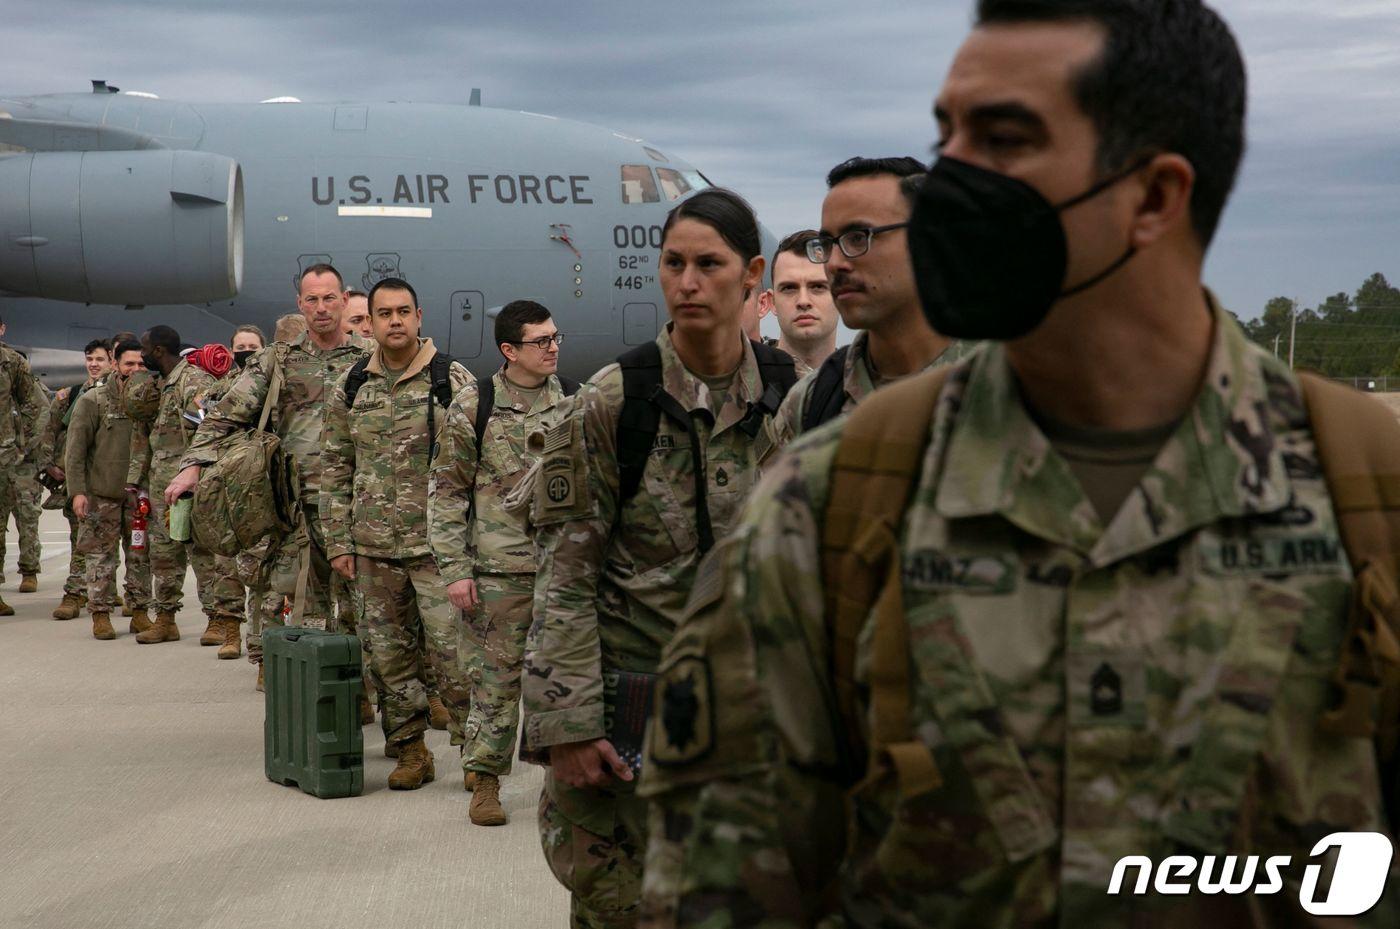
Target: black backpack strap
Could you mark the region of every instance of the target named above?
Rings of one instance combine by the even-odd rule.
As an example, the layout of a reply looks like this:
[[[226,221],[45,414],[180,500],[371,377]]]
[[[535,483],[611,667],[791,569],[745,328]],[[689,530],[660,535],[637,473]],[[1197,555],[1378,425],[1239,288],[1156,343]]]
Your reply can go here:
[[[758,341],[752,341],[751,345],[759,368],[763,393],[758,402],[750,404],[749,411],[738,426],[751,438],[757,435],[763,420],[776,414],[785,396],[797,381],[795,362],[786,352]]]
[[[430,373],[431,393],[445,410],[450,406],[453,394],[450,372],[453,361],[452,357],[439,350],[430,361]]]
[[[651,341],[634,349],[617,358],[623,378],[624,400],[617,427],[617,441],[619,472],[619,506],[624,504],[638,491],[647,459],[654,444],[659,429],[661,410],[652,400],[662,384],[662,367],[660,347]]]
[[[658,383],[653,393],[652,405],[687,430],[690,442],[694,482],[698,551],[703,557],[713,546],[715,541],[707,501],[707,474],[695,417],[688,411]]]
[[[474,427],[477,445],[477,453],[479,458],[482,451],[482,444],[494,406],[494,396],[495,392],[494,375],[478,382],[478,396]]]
[[[843,346],[831,354],[821,365],[810,389],[801,422],[802,432],[807,432],[839,416],[845,403],[844,384],[845,363],[850,346]]]
[[[359,390],[368,379],[367,368],[369,361],[369,355],[360,358],[348,371],[345,384],[346,410],[352,409]]]
[[[452,397],[450,374],[452,358],[439,350],[429,362],[430,388],[427,403],[427,429],[429,441],[428,463],[430,468],[435,459],[439,446],[436,434],[434,413],[435,409],[434,398],[445,410],[449,407]]]
[[[580,383],[560,376],[557,376],[562,392],[564,396],[572,396],[576,394],[580,387]]]

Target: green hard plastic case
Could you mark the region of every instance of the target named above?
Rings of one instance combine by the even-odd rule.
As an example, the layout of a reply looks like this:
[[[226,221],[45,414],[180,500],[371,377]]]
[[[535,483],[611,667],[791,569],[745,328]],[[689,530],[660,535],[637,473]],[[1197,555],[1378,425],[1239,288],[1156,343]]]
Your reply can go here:
[[[363,744],[358,701],[363,689],[360,643],[355,636],[301,627],[271,627],[262,632],[265,681],[265,772],[269,780],[298,788],[321,799],[361,795],[363,788]]]

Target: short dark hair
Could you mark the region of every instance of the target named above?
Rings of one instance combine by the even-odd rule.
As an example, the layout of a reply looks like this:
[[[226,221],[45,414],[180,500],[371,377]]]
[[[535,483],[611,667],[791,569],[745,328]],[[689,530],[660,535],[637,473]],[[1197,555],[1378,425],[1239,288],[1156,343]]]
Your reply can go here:
[[[126,352],[131,351],[141,352],[142,348],[141,344],[134,340],[124,340],[117,344],[112,353],[113,362],[117,360]]]
[[[505,305],[497,315],[494,327],[495,340],[498,347],[503,343],[516,343],[522,340],[525,325],[544,323],[552,318],[548,309],[538,302],[527,300],[516,300]]]
[[[302,282],[306,276],[314,274],[331,274],[336,278],[339,286],[343,291],[344,283],[343,277],[337,269],[331,264],[324,262],[319,262],[308,266],[302,270],[297,280],[298,294]]]
[[[803,229],[788,235],[779,243],[773,255],[773,260],[770,269],[770,276],[775,271],[778,257],[783,253],[793,253],[806,259],[806,242],[821,235],[817,230]]]
[[[402,290],[410,294],[414,307],[419,308],[420,306],[416,292],[408,282],[400,278],[392,277],[386,277],[374,284],[368,295],[368,302],[371,313],[374,305],[374,297],[380,291],[385,289]]]
[[[83,352],[85,356],[100,349],[105,351],[110,355],[112,352],[112,345],[108,340],[102,339],[93,339],[84,347]]]
[[[1197,175],[1190,203],[1193,227],[1203,248],[1210,244],[1235,181],[1244,151],[1247,79],[1239,47],[1225,20],[1200,0],[978,0],[977,24],[1085,21],[1101,26],[1106,34],[1102,55],[1073,78],[1073,90],[1081,110],[1094,122],[1098,135],[1097,169],[1103,177],[1126,168],[1134,159],[1162,152],[1177,153],[1190,161]]]
[[[164,347],[170,355],[178,357],[182,348],[181,340],[177,331],[168,325],[157,325],[150,328],[147,333],[147,339],[152,347]]]
[[[118,331],[108,340],[110,344],[114,346],[122,342],[129,341],[134,341],[139,343],[139,339],[136,333],[131,331]]]
[[[831,169],[827,177],[828,189],[852,178],[880,175],[890,175],[900,178],[925,174],[928,167],[912,156],[874,158],[860,157],[851,157]]]
[[[347,300],[354,297],[368,297],[365,292],[358,289],[350,288],[345,291],[345,296]]]
[[[705,189],[678,204],[668,214],[662,229],[662,244],[675,222],[681,219],[692,219],[709,225],[746,262],[761,254],[762,249],[757,220],[752,207],[744,198],[732,190],[717,187]]]

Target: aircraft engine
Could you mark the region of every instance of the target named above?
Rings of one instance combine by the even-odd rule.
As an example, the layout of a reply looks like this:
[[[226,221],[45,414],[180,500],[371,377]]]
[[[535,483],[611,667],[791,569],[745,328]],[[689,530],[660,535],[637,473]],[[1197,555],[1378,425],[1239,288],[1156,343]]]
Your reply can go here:
[[[151,305],[211,302],[235,297],[241,285],[243,269],[243,198],[241,169],[235,161],[216,154],[179,150],[29,152],[0,157],[0,291],[51,299],[104,304]]]

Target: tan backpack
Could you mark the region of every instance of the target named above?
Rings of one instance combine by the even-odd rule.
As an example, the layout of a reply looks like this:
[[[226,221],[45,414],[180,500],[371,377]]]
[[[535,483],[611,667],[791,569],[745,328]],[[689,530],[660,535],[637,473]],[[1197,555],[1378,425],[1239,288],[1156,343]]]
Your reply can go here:
[[[874,393],[849,415],[834,462],[821,546],[827,621],[838,705],[845,725],[852,783],[875,780],[892,771],[905,798],[938,788],[942,780],[929,748],[915,736],[910,718],[911,672],[898,547],[899,533],[929,440],[934,410],[950,369],[927,371]],[[1337,700],[1319,724],[1336,735],[1374,738],[1387,785],[1386,805],[1394,828],[1400,820],[1400,778],[1396,774],[1400,744],[1400,424],[1389,410],[1365,395],[1316,375],[1302,374],[1301,383],[1340,532],[1355,577],[1347,637],[1333,678]],[[869,674],[871,730],[869,744],[862,734],[854,673],[856,642],[869,616],[874,617]]]

